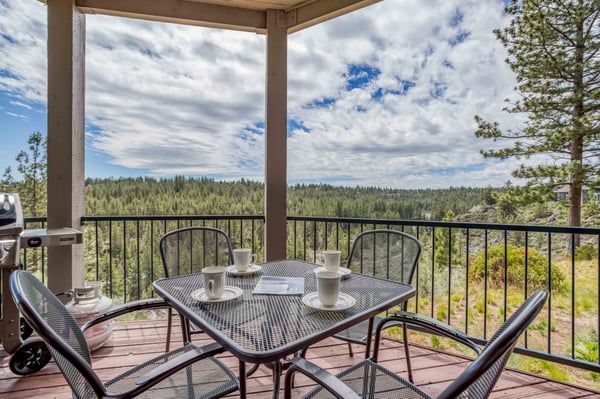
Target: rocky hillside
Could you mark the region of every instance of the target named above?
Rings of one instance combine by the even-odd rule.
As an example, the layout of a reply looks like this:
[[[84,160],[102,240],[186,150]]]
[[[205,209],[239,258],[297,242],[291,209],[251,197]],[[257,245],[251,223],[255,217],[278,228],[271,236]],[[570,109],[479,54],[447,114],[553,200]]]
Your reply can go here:
[[[548,202],[543,204],[533,204],[525,206],[508,213],[502,210],[500,206],[496,205],[477,205],[473,207],[467,212],[456,217],[455,221],[462,222],[497,223],[510,224],[525,224],[542,225],[567,226],[568,207],[566,203],[560,202]],[[582,207],[582,225],[586,227],[600,227],[600,204],[593,202],[589,202]]]

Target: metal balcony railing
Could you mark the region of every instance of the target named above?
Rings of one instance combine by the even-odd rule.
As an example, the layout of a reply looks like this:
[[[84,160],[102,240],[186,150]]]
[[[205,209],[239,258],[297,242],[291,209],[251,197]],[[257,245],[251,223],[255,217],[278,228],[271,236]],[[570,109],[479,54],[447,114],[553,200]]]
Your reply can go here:
[[[516,352],[546,360],[596,372],[600,371],[598,355],[600,323],[599,312],[600,229],[545,226],[371,219],[288,216],[287,257],[315,262],[321,250],[336,248],[347,254],[354,237],[364,230],[385,228],[401,230],[418,237],[423,249],[414,281],[418,294],[409,303],[409,309],[444,321],[485,343],[492,333],[533,290],[544,287],[551,293],[547,306],[522,339]],[[162,266],[158,246],[159,237],[168,231],[186,226],[203,225],[220,228],[228,233],[234,247],[250,247],[264,261],[264,216],[88,216],[81,221],[85,226],[85,266],[88,279],[105,281],[105,293],[117,303],[153,296],[151,282],[162,276]],[[45,279],[47,274],[45,250],[24,250],[23,265]],[[26,228],[44,228],[45,218],[27,218]],[[571,244],[576,241],[581,244],[577,247]]]

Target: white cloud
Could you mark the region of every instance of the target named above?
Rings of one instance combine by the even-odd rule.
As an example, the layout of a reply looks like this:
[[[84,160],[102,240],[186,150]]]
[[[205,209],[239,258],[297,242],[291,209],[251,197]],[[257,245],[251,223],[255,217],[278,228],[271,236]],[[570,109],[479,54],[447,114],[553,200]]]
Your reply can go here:
[[[27,120],[29,119],[27,115],[19,114],[7,111],[6,114],[12,117],[19,118],[26,121]]]
[[[34,109],[30,106],[21,102],[17,101],[10,101],[10,104],[15,106],[25,108],[29,110],[30,110]]]
[[[492,29],[503,26],[502,4],[491,1],[439,1],[425,5],[418,1],[387,1],[340,19],[339,27],[333,26],[337,21],[300,33],[291,40],[292,53],[297,40],[301,48],[305,42],[319,44],[319,49],[312,52],[333,60],[335,74],[327,72],[330,80],[326,80],[297,104],[295,117],[302,120],[312,132],[298,134],[290,139],[290,156],[289,175],[291,179],[336,179],[340,182],[398,187],[441,187],[465,185],[500,185],[510,178],[510,168],[498,168],[498,163],[482,159],[479,149],[493,144],[474,137],[475,113],[510,126],[516,123],[500,113],[504,98],[511,96],[515,78],[502,60],[506,53],[492,33]],[[346,71],[350,63],[374,66],[381,72],[368,86],[347,92],[339,79]],[[326,109],[302,109],[300,105],[322,97],[335,97],[335,104]],[[370,98],[377,90],[400,91],[404,89],[400,80],[412,82],[405,95],[386,94],[379,103]],[[303,92],[303,81],[292,81],[289,90]],[[438,89],[443,93],[440,98],[431,98]],[[455,40],[461,33],[467,37],[462,42]],[[317,40],[326,33],[330,40]],[[311,71],[304,71],[310,80]],[[355,36],[359,45],[354,49]],[[290,65],[295,63],[292,55]]]
[[[288,114],[308,131],[297,129],[288,140],[288,177],[290,181],[318,181],[352,185],[376,185],[407,188],[502,185],[507,179],[516,162],[499,163],[481,158],[478,150],[494,144],[474,137],[474,114],[499,122],[504,126],[513,126],[519,121],[501,112],[504,98],[513,95],[514,77],[503,61],[506,53],[491,31],[507,23],[499,0],[431,0],[426,3],[416,0],[389,0],[289,36],[288,73]],[[265,37],[253,34],[93,15],[87,15],[86,116],[88,123],[88,151],[98,151],[119,166],[147,169],[154,175],[211,175],[226,179],[250,178],[262,181],[264,170]],[[0,0],[7,12],[0,15],[0,72],[0,89],[22,101],[46,102],[46,10],[42,3]],[[373,74],[358,87],[348,91],[350,65],[372,68]],[[326,108],[313,105],[324,100],[330,103]]]
[[[46,44],[47,36],[45,7],[41,3],[37,2],[6,0],[0,0],[0,46],[0,76],[0,90],[5,91],[25,99],[44,103],[47,96],[46,80],[47,74]]]

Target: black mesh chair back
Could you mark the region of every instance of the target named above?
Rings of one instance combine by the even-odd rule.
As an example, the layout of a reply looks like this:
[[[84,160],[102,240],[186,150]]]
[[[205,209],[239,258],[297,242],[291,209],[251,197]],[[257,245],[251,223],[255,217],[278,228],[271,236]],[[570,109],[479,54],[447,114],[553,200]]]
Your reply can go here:
[[[215,228],[203,226],[194,226],[171,231],[162,236],[160,240],[160,251],[164,269],[165,277],[170,277],[201,272],[202,268],[212,266],[230,266],[233,262],[233,251],[229,236],[222,230]],[[185,343],[190,341],[190,334],[203,332],[198,327],[190,323],[185,318],[181,317],[183,339]],[[169,310],[168,315],[166,351],[170,351],[173,311]]]
[[[419,241],[411,235],[396,230],[378,229],[363,232],[356,237],[349,254],[346,267],[355,272],[403,283],[411,284],[421,249]]]
[[[413,236],[400,231],[387,229],[376,229],[362,232],[355,238],[345,266],[354,272],[377,277],[398,282],[411,284],[421,251],[421,246],[418,240]],[[335,335],[334,337],[347,341],[349,353],[353,356],[351,343],[366,344],[371,334],[369,322],[365,321]],[[410,361],[408,344],[405,343],[406,358],[409,376],[412,381],[412,370]],[[407,338],[407,329],[403,326],[403,335],[405,342]],[[367,344],[365,357],[369,356],[369,348]],[[381,319],[376,316],[374,325]],[[406,310],[406,302],[401,307]]]
[[[49,345],[49,349],[75,395],[79,398],[94,398],[104,390],[103,384],[98,378],[91,367],[91,357],[89,348],[82,332],[74,317],[58,299],[32,274],[21,271],[11,272],[11,293],[22,315],[30,325]]]
[[[210,266],[230,266],[233,262],[233,254],[231,242],[227,234],[222,230],[210,227],[200,226],[179,229],[166,233],[160,240],[160,251],[163,262],[165,277],[170,277],[201,272],[202,268]]]
[[[525,301],[510,318],[505,321],[488,342],[481,354],[462,374],[439,395],[438,399],[463,398],[475,399],[488,397],[499,378],[520,336],[543,308],[548,295],[545,290],[538,290]]]

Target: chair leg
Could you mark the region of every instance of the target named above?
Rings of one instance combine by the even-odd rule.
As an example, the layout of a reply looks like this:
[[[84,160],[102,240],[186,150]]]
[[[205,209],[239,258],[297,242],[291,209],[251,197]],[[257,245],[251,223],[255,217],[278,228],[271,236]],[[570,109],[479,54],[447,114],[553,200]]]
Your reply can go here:
[[[408,341],[408,335],[407,328],[406,324],[403,324],[403,340],[405,351],[405,357],[407,366],[408,378],[411,383],[414,383],[413,379],[412,368],[410,357]]]
[[[370,318],[368,324],[367,334],[365,338],[363,338],[365,341],[365,353],[364,358],[369,360],[370,356],[370,351],[373,337],[374,319],[375,318]],[[376,357],[377,353],[374,353],[374,357]]]
[[[259,363],[255,364],[246,372],[246,377],[249,377],[257,371],[260,365]]]
[[[302,349],[299,353],[299,357],[304,358],[306,358],[307,350],[308,352],[309,347],[306,347]]]
[[[183,343],[184,345],[188,343],[191,343],[191,334],[190,323],[188,319],[182,315],[180,314]]]
[[[349,342],[347,342],[349,354],[350,357],[353,357],[354,356],[353,351],[352,344]]]
[[[354,351],[352,349],[352,344],[349,342],[345,343],[348,345],[348,354],[351,356],[349,357],[354,357]]]
[[[166,343],[165,352],[169,352],[170,348],[170,342],[172,327],[172,309],[168,308],[168,320],[166,338]]]

